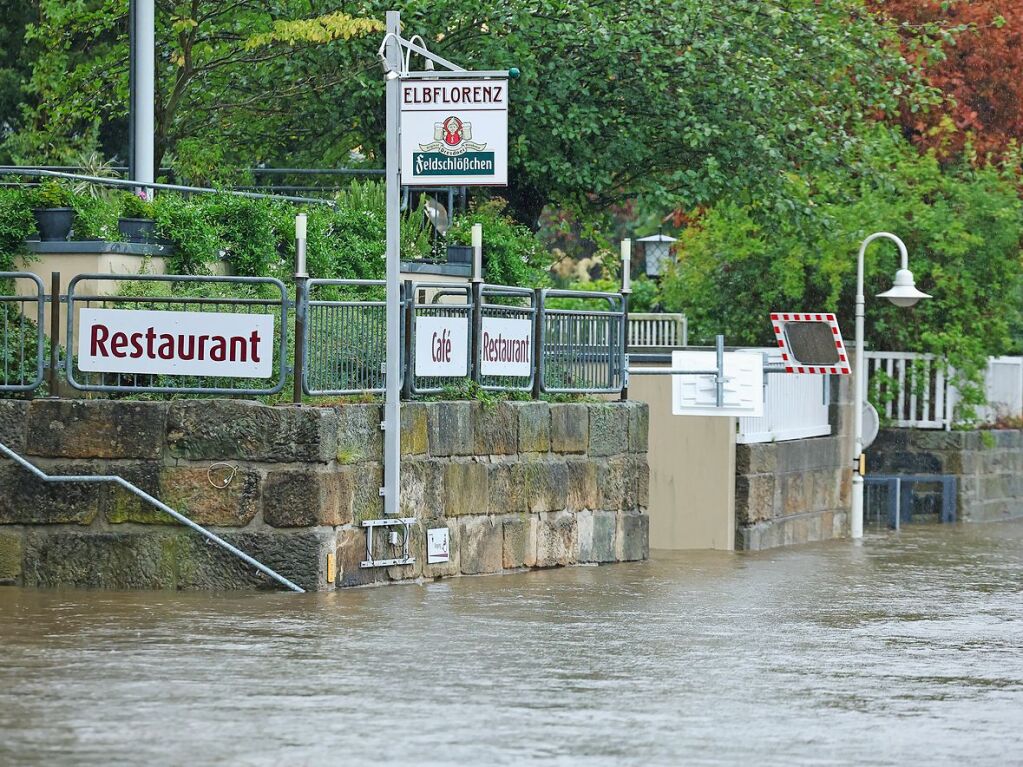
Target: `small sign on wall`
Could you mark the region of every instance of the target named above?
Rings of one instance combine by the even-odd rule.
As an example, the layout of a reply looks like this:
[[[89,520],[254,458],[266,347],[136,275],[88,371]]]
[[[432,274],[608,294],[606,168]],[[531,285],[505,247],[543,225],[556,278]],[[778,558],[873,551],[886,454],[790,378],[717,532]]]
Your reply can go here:
[[[468,323],[465,318],[451,317],[417,317],[415,321],[416,335],[415,371],[417,376],[444,377],[466,377],[469,373],[469,350]]]
[[[480,347],[481,375],[488,376],[530,377],[531,372],[532,350],[532,324],[529,320],[486,317],[482,319],[482,335]]]
[[[427,530],[427,564],[433,564],[447,562],[449,561],[449,531],[447,527],[443,527]]]

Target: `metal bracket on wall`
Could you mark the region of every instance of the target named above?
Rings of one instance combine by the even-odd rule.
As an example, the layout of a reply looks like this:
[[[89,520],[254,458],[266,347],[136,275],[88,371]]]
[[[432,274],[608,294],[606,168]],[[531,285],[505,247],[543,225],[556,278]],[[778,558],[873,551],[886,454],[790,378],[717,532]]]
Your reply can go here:
[[[415,558],[410,556],[409,550],[411,533],[411,527],[417,520],[413,517],[397,518],[366,520],[362,521],[362,526],[366,528],[366,560],[361,562],[361,568],[385,567],[407,565],[415,562]],[[404,526],[404,533],[402,545],[402,556],[397,558],[383,559],[373,559],[373,534],[374,528]]]

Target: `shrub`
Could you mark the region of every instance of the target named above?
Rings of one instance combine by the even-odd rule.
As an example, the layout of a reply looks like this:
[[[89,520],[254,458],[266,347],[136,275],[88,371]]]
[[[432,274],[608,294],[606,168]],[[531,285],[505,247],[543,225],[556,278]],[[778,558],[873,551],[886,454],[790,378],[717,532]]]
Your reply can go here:
[[[476,207],[466,215],[456,217],[447,234],[447,240],[452,243],[467,244],[471,242],[471,231],[473,224],[480,223],[483,228],[483,257],[486,281],[492,284],[501,284],[526,287],[541,287],[548,284],[549,256],[531,231],[504,214],[507,203],[499,198],[494,198]]]
[[[33,203],[36,208],[51,208],[70,207],[72,200],[72,194],[68,188],[62,183],[53,179],[45,181],[34,191],[33,198]]]

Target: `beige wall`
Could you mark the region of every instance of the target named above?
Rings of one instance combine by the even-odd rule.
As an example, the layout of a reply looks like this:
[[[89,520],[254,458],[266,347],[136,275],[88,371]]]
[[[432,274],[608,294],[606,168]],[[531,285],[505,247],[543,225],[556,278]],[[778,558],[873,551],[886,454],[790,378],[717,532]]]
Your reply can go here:
[[[733,550],[735,541],[735,419],[731,417],[672,416],[671,411],[671,376],[631,376],[629,384],[629,398],[647,403],[650,410],[648,461],[650,469],[650,494],[648,511],[650,519],[650,548],[655,549],[706,549]]]

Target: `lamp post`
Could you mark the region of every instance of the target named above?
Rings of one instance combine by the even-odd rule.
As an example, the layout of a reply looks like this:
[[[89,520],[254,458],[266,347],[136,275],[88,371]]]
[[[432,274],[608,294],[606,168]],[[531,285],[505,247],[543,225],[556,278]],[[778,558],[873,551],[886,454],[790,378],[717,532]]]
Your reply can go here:
[[[851,537],[856,540],[863,536],[863,406],[866,396],[866,364],[864,346],[864,257],[868,245],[875,240],[885,238],[895,241],[901,255],[901,267],[896,273],[893,288],[876,296],[887,299],[897,306],[910,307],[916,304],[919,300],[932,297],[916,289],[912,273],[908,267],[908,254],[906,246],[900,238],[888,232],[878,232],[867,237],[862,243],[858,252],[855,315],[855,336],[856,356],[854,398],[854,473],[852,483],[852,504]]]
[[[670,260],[670,252],[671,246],[677,239],[659,232],[659,234],[640,238],[636,241],[643,244],[644,266],[645,273],[648,277],[657,278],[663,275],[665,269]]]

